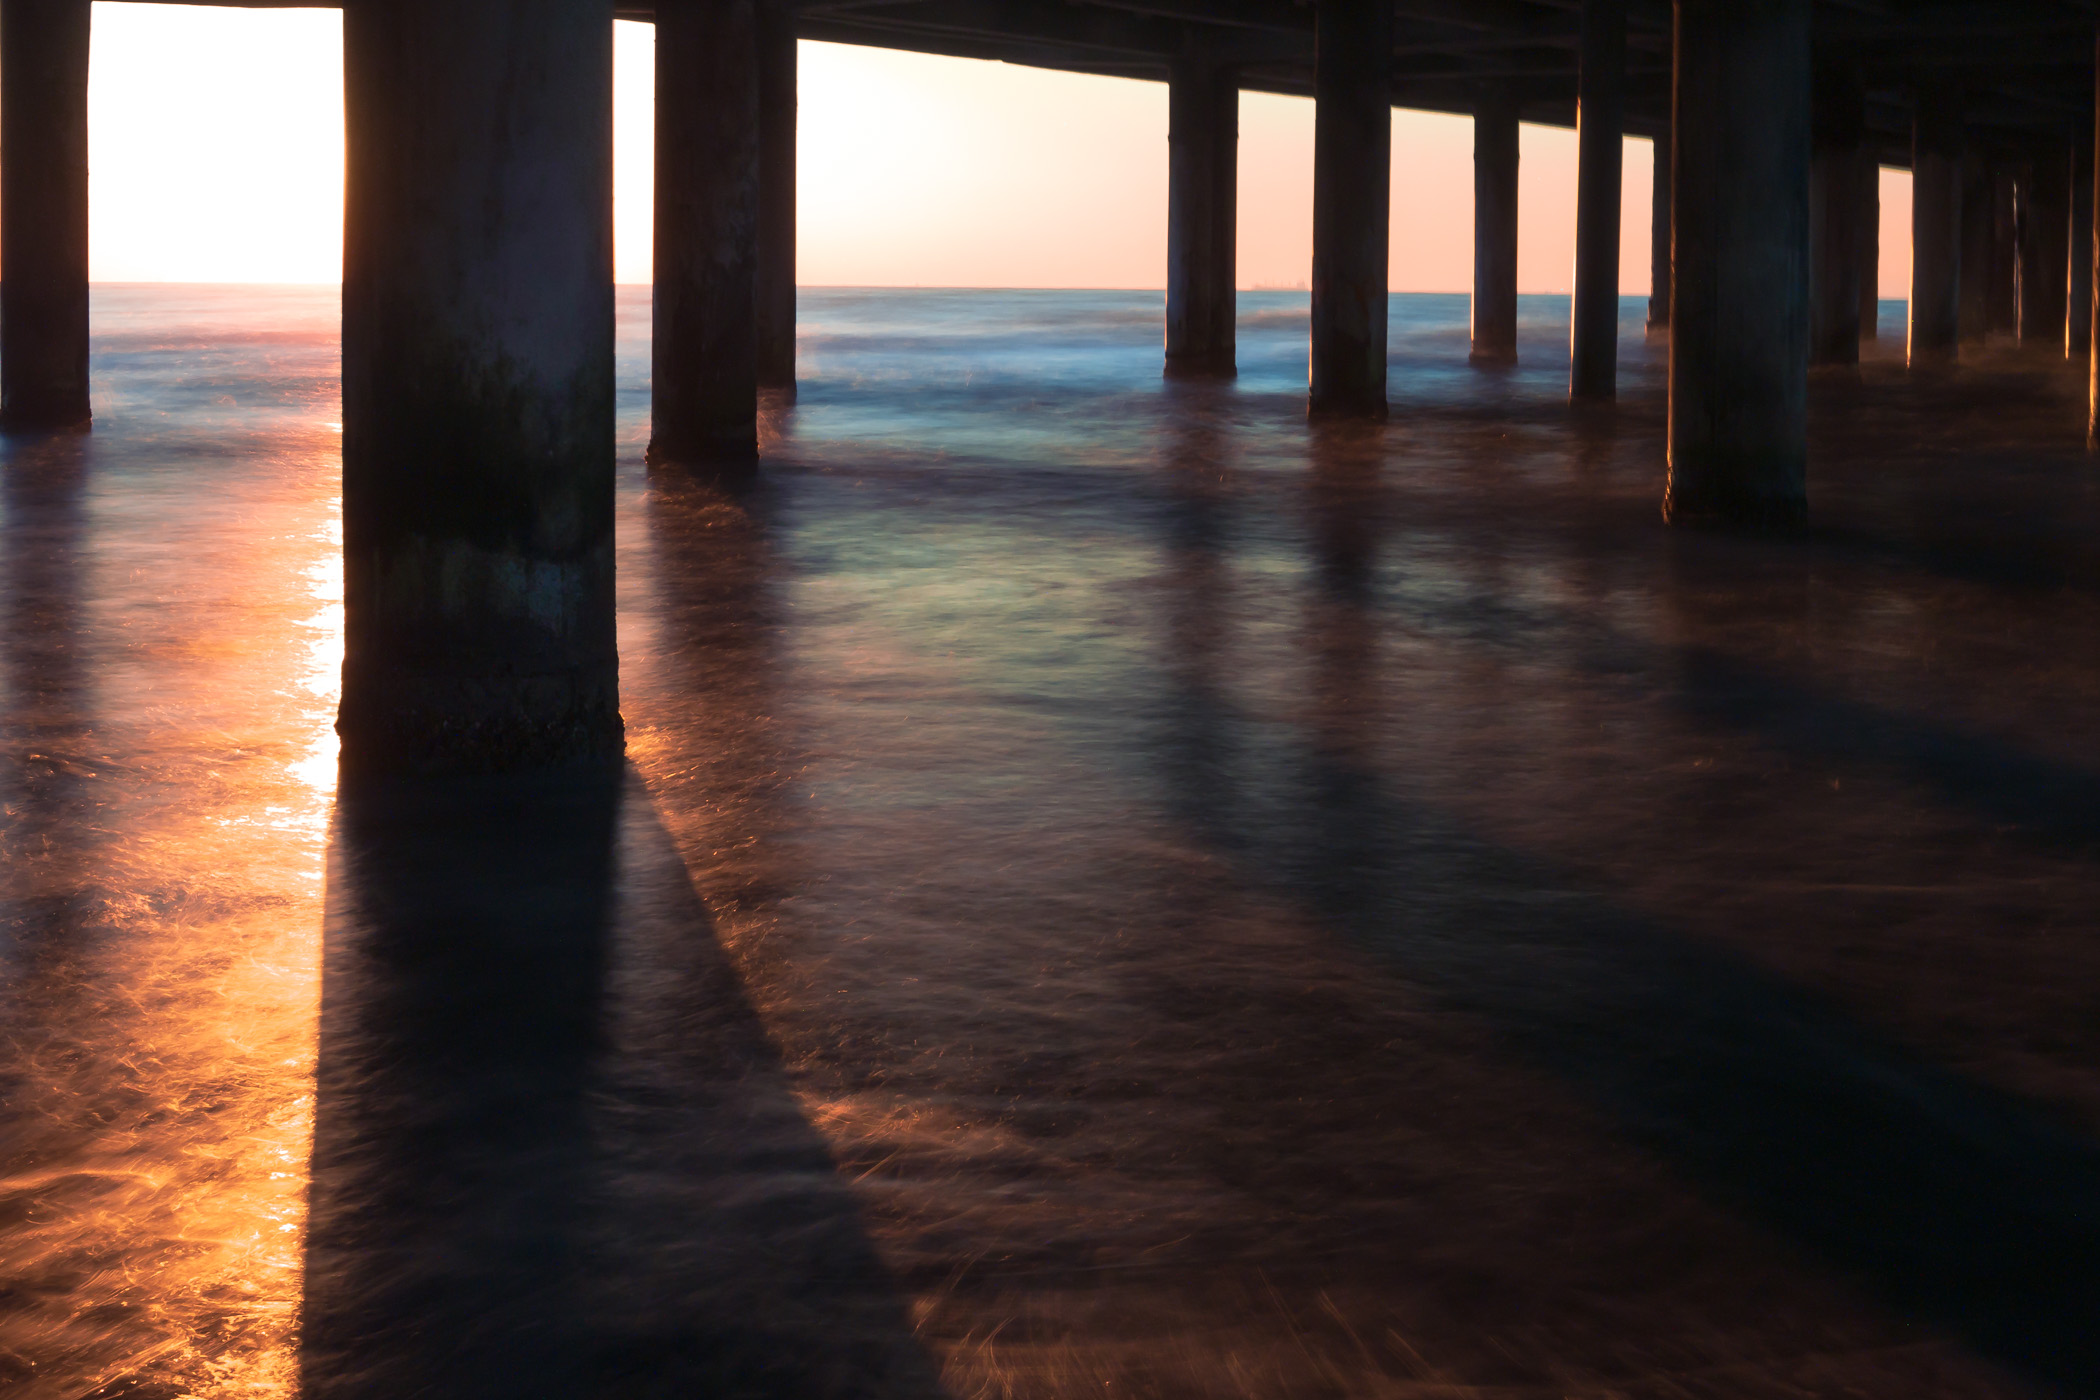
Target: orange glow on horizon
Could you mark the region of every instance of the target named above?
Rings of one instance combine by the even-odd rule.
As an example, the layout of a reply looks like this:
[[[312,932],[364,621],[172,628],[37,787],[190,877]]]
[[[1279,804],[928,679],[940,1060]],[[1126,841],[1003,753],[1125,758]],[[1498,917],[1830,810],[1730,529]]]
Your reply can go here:
[[[803,284],[1159,288],[1164,282],[1166,193],[1166,95],[1164,85],[809,41],[801,46],[799,279]],[[342,158],[341,12],[295,9],[246,10],[97,0],[90,95],[92,276],[96,281],[334,282],[340,277]],[[1467,291],[1471,266],[1471,122],[1463,117],[1395,110],[1391,285],[1401,291]],[[1312,111],[1310,100],[1246,92],[1241,99],[1239,286],[1303,287],[1309,277]],[[615,27],[615,240],[617,280],[646,284],[650,265],[653,26],[619,21]],[[1521,129],[1519,287],[1526,292],[1566,291],[1572,267],[1575,133],[1529,124]],[[1635,138],[1626,144],[1620,286],[1630,296],[1647,292],[1651,144]],[[1908,289],[1908,173],[1885,171],[1881,289],[1898,298]]]

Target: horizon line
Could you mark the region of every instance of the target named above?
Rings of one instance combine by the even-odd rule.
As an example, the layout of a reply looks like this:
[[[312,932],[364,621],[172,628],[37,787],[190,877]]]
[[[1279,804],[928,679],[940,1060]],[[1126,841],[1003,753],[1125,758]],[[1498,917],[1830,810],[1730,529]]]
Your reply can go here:
[[[1165,296],[1164,286],[1110,286],[888,283],[797,283],[797,291],[887,291],[914,290],[935,291],[1146,292]],[[299,281],[199,279],[92,279],[89,287],[154,287],[158,286],[341,289],[341,281]],[[1388,295],[1436,295],[1471,296],[1470,288],[1387,288]],[[1235,293],[1295,293],[1309,296],[1308,288],[1268,285],[1235,288]],[[1567,288],[1518,291],[1519,296],[1569,296]],[[648,289],[654,285],[649,282],[614,282],[616,289]],[[1621,290],[1620,298],[1652,295],[1647,289]],[[1906,298],[1883,296],[1882,301],[1902,301]]]

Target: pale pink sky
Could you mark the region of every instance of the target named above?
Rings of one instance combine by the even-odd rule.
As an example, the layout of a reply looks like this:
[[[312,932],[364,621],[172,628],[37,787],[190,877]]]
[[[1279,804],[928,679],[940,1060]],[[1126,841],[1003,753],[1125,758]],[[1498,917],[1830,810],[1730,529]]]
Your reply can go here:
[[[805,284],[1159,288],[1163,281],[1166,202],[1166,89],[1161,85],[839,45],[801,45],[799,280]],[[91,276],[97,280],[331,282],[339,276],[342,161],[340,12],[108,3],[96,3],[90,91]],[[1465,290],[1471,283],[1471,123],[1463,118],[1395,111],[1391,283],[1396,290]],[[1239,285],[1300,287],[1309,270],[1312,103],[1248,92],[1241,99]],[[648,281],[653,27],[616,24],[616,274],[623,283]],[[1526,125],[1521,132],[1519,283],[1524,291],[1566,291],[1572,262],[1574,132]],[[1621,288],[1646,293],[1651,144],[1631,139],[1626,146]],[[1883,292],[1900,297],[1908,281],[1908,175],[1884,171]]]

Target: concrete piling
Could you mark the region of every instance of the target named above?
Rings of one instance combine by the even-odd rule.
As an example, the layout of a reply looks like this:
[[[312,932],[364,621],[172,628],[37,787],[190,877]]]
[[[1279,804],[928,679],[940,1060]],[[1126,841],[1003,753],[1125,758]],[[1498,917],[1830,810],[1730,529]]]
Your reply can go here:
[[[1997,152],[1989,156],[1992,241],[1991,239],[1986,335],[2017,338],[2019,322],[2018,269],[2017,172],[2014,164]]]
[[[342,346],[346,644],[339,723],[344,773],[492,771],[615,758],[622,749],[614,623],[613,494],[614,409],[611,220],[611,6],[586,0],[362,0],[343,14],[347,148]]]
[[[1580,22],[1577,119],[1578,163],[1575,260],[1572,295],[1570,397],[1575,400],[1609,400],[1616,396],[1616,376],[1626,35],[1625,0],[1584,0]]]
[[[1960,165],[1960,223],[1958,339],[1965,352],[1984,347],[1989,328],[1989,292],[1995,252],[1990,167],[1984,154],[1973,142],[1964,148]]]
[[[1663,514],[1673,523],[1770,529],[1796,526],[1805,519],[1809,261],[1810,65],[1808,0],[1676,0],[1673,94],[1674,204],[1667,487]]]
[[[1651,335],[1667,331],[1670,324],[1671,209],[1672,205],[1672,145],[1667,132],[1654,137],[1651,209],[1651,289],[1645,330]]]
[[[1907,353],[1912,366],[1950,362],[1957,354],[1961,246],[1962,114],[1960,93],[1948,87],[1926,86],[1917,91],[1913,132],[1913,249]]]
[[[1316,417],[1385,417],[1386,383],[1391,113],[1392,6],[1383,0],[1317,0],[1315,48],[1315,128],[1309,413]]]
[[[21,430],[81,427],[91,420],[88,379],[88,80],[90,37],[90,0],[0,0],[0,426]]]
[[[1203,45],[1193,43],[1170,65],[1168,262],[1165,320],[1165,367],[1168,374],[1229,375],[1235,371],[1237,156],[1238,93],[1236,76]]]
[[[2094,306],[2089,314],[2088,383],[2088,424],[2087,447],[2089,453],[2100,453],[2100,306]],[[2089,278],[2094,298],[2100,299],[2100,200],[2095,200],[2094,222],[2089,229],[2088,244],[2091,261]],[[2095,34],[2095,98],[2094,163],[2089,172],[2100,187],[2100,33]]]
[[[1860,298],[1860,335],[1862,342],[1879,340],[1880,168],[1878,161],[1870,151],[1863,153],[1859,171],[1858,273]]]
[[[2069,156],[2063,145],[2051,143],[2035,147],[2022,171],[2019,216],[2019,339],[2021,346],[2061,354],[2067,323],[2066,286],[2069,251]]]
[[[2066,356],[2073,359],[2085,358],[2091,351],[2092,310],[2094,158],[2091,146],[2082,141],[2073,146],[2070,169],[2070,217],[2068,227]]]
[[[757,7],[755,0],[663,0],[656,8],[656,110],[651,464],[735,475],[751,471],[756,462],[757,305],[760,160]]]
[[[796,371],[796,324],[798,57],[794,10],[787,0],[761,0],[756,14],[759,162],[754,295],[756,379],[761,387],[793,391]]]
[[[1518,106],[1508,83],[1484,83],[1476,96],[1474,116],[1474,247],[1470,361],[1478,366],[1504,366],[1516,364],[1519,136]]]
[[[1811,262],[1810,325],[1810,364],[1815,365],[1854,366],[1859,360],[1862,300],[1859,283],[1862,201],[1858,194],[1865,139],[1864,94],[1857,68],[1849,63],[1828,63],[1817,69],[1812,100],[1812,148],[1809,197]]]

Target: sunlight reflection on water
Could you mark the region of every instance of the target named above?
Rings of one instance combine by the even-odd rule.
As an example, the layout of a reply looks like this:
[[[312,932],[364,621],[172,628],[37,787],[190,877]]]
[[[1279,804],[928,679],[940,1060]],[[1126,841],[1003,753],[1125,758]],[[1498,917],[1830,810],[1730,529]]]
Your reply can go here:
[[[342,525],[339,498],[327,529],[318,537],[329,551],[305,570],[314,600],[324,606],[301,624],[315,634],[309,645],[309,669],[303,681],[306,691],[323,704],[331,716],[340,697],[345,631],[343,595]],[[333,795],[340,744],[331,721],[313,740],[305,757],[292,764],[294,773],[318,794]]]
[[[0,713],[10,838],[0,862],[0,955],[7,973],[0,1018],[8,1062],[0,1267],[14,1305],[0,1312],[0,1389],[21,1400],[69,1400],[115,1382],[166,1395],[291,1394],[312,1113],[320,912],[336,744],[332,727],[342,644],[338,438],[314,428],[335,404],[334,293],[105,288],[97,289],[95,365],[101,412],[92,436],[8,443]],[[243,414],[214,406],[226,385],[239,388]]]

